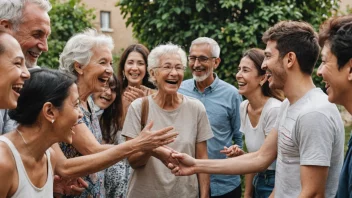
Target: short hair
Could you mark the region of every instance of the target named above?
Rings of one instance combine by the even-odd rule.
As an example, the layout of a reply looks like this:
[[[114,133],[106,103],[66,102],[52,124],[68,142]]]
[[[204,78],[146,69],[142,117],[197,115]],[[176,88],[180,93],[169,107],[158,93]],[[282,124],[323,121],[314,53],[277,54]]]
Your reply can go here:
[[[159,45],[153,49],[150,53],[148,57],[148,72],[150,73],[152,69],[159,67],[160,62],[160,58],[165,55],[172,54],[177,54],[180,56],[181,62],[184,68],[188,67],[187,66],[187,57],[185,52],[180,46],[170,43],[166,43],[168,44]],[[149,81],[153,83],[155,85],[157,85],[155,79],[151,77],[149,77]]]
[[[48,0],[1,0],[0,3],[0,19],[6,19],[13,25],[13,29],[16,30],[18,26],[21,22],[23,18],[23,12],[26,3],[31,3],[35,4],[45,11],[48,12],[50,11],[52,7],[50,1]]]
[[[0,55],[4,53],[6,50],[5,46],[4,45],[4,41],[0,41]],[[10,35],[6,30],[6,29],[1,26],[0,27],[0,37],[4,35],[4,34],[8,34],[11,36],[13,35]]]
[[[20,92],[16,109],[8,111],[10,118],[16,121],[20,124],[25,125],[31,125],[36,122],[45,102],[51,102],[54,106],[60,109],[62,107],[64,100],[68,97],[69,93],[69,89],[74,83],[75,79],[72,75],[65,74],[59,71],[43,68],[39,68],[30,70],[31,76],[30,80],[26,80],[22,89]]]
[[[352,15],[347,16],[343,16],[339,17],[331,18],[326,21],[320,26],[319,37],[319,43],[322,48],[325,44],[329,44],[331,52],[337,57],[338,70],[345,66],[348,61],[352,58]]]
[[[117,75],[119,76],[117,76],[120,81],[122,85],[122,90],[124,90],[128,85],[128,80],[123,78],[123,75],[125,64],[130,53],[133,52],[137,52],[141,54],[146,65],[146,71],[147,71],[148,61],[149,49],[143,45],[141,44],[132,44],[125,49],[120,58],[118,70]],[[143,77],[142,84],[147,87],[151,88],[155,88],[155,86],[151,83],[148,80],[149,76],[148,72],[145,73],[147,74]]]
[[[193,45],[198,45],[207,44],[211,47],[210,50],[211,48],[211,53],[213,57],[219,58],[220,54],[220,48],[218,44],[214,39],[207,37],[200,37],[192,41],[190,48],[191,49]]]
[[[266,43],[269,41],[276,41],[277,45],[276,47],[279,52],[280,58],[283,58],[287,53],[291,52],[295,52],[301,71],[304,73],[311,75],[319,55],[320,48],[318,42],[318,37],[316,33],[311,25],[305,22],[291,21],[281,21],[270,28],[263,34],[262,40]]]
[[[59,70],[63,71],[70,74],[78,76],[74,67],[74,63],[77,62],[83,66],[88,65],[93,54],[92,49],[98,46],[106,46],[112,51],[114,47],[113,39],[109,36],[102,34],[98,33],[95,29],[86,29],[86,30],[71,37],[66,44],[60,56],[59,63],[60,63]]]
[[[246,57],[250,59],[254,64],[260,76],[265,75],[266,71],[261,68],[261,66],[263,62],[265,57],[264,52],[264,50],[257,48],[252,48],[243,53],[242,59],[243,58]],[[281,101],[283,101],[284,97],[283,92],[280,90],[276,89],[272,89],[269,87],[269,83],[267,80],[261,87],[262,92],[264,96],[272,97],[277,99]]]

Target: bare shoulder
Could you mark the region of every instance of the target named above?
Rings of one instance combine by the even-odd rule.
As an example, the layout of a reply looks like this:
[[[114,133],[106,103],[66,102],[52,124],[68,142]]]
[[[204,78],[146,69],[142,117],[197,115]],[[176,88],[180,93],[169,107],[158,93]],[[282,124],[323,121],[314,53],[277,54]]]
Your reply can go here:
[[[19,181],[18,180],[16,165],[14,158],[10,149],[7,144],[1,141],[0,142],[0,179],[0,197],[6,197],[13,194],[17,188],[17,184],[14,184]]]

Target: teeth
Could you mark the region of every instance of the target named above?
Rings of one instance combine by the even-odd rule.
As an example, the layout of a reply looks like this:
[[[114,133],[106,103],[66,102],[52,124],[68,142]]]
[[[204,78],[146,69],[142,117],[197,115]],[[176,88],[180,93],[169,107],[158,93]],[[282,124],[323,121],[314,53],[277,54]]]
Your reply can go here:
[[[23,87],[23,85],[13,85],[12,87],[16,89],[22,89]]]
[[[240,86],[243,86],[247,84],[243,82],[238,82],[239,87]]]
[[[134,77],[138,77],[140,75],[138,74],[130,74],[130,76]]]
[[[40,53],[36,53],[36,52],[29,51],[29,54],[35,57],[39,57],[40,55]]]

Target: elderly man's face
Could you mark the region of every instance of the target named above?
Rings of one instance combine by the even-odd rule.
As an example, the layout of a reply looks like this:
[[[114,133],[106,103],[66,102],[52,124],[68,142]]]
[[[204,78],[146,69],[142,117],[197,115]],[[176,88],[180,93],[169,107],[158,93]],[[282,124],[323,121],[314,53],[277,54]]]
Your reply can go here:
[[[26,3],[23,12],[23,17],[21,22],[16,29],[13,30],[12,34],[19,42],[25,57],[25,63],[28,68],[33,67],[37,65],[37,61],[42,52],[48,51],[48,47],[47,40],[48,37],[51,32],[50,25],[50,19],[46,11],[42,9],[35,4],[31,3]]]
[[[23,86],[25,80],[29,78],[30,75],[25,65],[24,61],[24,57],[22,51],[18,42],[11,35],[7,34],[0,34],[0,41],[4,47],[4,51],[0,55],[0,106],[1,109],[13,109],[17,107],[17,101],[20,94],[19,93]]]
[[[196,81],[201,82],[208,79],[212,77],[213,70],[218,66],[217,62],[216,62],[218,58],[212,57],[211,51],[211,47],[207,44],[196,44],[198,45],[194,45],[190,48],[189,61],[189,66],[192,72],[192,76]]]

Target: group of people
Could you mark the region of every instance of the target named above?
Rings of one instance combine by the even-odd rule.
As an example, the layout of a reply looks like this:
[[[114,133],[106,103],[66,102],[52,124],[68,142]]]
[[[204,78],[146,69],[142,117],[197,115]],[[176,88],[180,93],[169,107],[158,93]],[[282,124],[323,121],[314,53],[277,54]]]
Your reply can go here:
[[[252,48],[245,52],[238,66],[236,77],[238,89],[220,79],[214,71],[221,64],[220,47],[216,41],[207,37],[199,37],[191,43],[188,56],[180,46],[170,43],[157,46],[150,51],[141,44],[131,45],[123,52],[115,75],[112,66],[113,39],[90,28],[75,35],[68,40],[59,58],[60,62],[58,71],[37,66],[37,60],[42,52],[48,51],[47,39],[50,34],[49,1],[41,0],[0,1],[0,105],[0,126],[2,135],[0,139],[0,187],[0,197],[127,197],[131,198],[154,197],[211,197],[216,198],[241,197],[242,193],[240,175],[245,174],[244,197],[352,197],[351,152],[351,139],[344,163],[344,129],[342,119],[334,103],[342,105],[352,114],[352,16],[332,18],[322,24],[318,35],[309,23],[283,20],[267,30],[262,36],[267,49]],[[318,69],[318,75],[323,77],[327,90],[327,95],[314,85],[311,75],[321,51],[322,62]],[[192,73],[193,79],[183,81],[187,65]],[[244,133],[246,147],[249,153],[244,152],[242,139]]]

